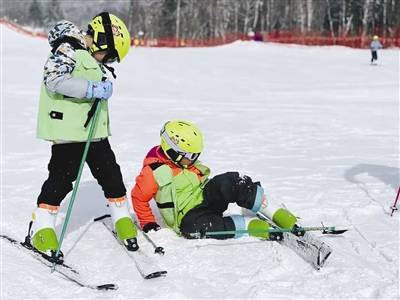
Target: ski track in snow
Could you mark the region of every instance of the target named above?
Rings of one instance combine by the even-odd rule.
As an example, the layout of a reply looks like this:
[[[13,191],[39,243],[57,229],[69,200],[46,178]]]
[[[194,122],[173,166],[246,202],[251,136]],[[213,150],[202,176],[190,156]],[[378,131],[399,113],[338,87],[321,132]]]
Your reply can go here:
[[[322,270],[316,271],[288,249],[276,243],[247,238],[223,241],[211,240],[184,240],[165,228],[150,235],[167,251],[163,258],[155,255],[151,246],[140,235],[139,240],[142,250],[153,256],[159,265],[168,270],[167,277],[143,281],[128,257],[101,224],[93,224],[90,220],[107,212],[104,196],[86,167],[63,245],[67,263],[78,267],[84,279],[93,284],[117,283],[120,290],[103,292],[80,288],[64,280],[5,242],[1,240],[1,299],[86,299],[201,298],[224,299],[228,298],[285,299],[399,299],[399,212],[392,217],[388,215],[399,185],[399,50],[387,49],[379,52],[379,66],[369,66],[369,51],[342,47],[309,47],[246,42],[236,43],[219,47],[186,49],[134,48],[122,64],[116,66],[118,78],[110,104],[110,116],[113,135],[110,139],[122,170],[129,194],[148,148],[158,143],[159,128],[169,119],[181,118],[195,121],[204,132],[206,148],[200,159],[211,167],[213,174],[236,170],[260,181],[276,202],[283,203],[299,217],[303,225],[328,225],[349,226],[353,229],[341,236],[323,236],[324,240],[333,248],[333,253]],[[2,71],[1,107],[2,145],[1,175],[2,179],[0,232],[21,239],[25,236],[29,219],[41,186],[47,175],[47,164],[50,157],[50,144],[35,138],[36,117],[43,67],[49,47],[44,40],[22,36],[0,25],[3,43],[1,59]],[[68,200],[64,200],[57,227],[60,232]],[[251,213],[231,204],[227,214]]]

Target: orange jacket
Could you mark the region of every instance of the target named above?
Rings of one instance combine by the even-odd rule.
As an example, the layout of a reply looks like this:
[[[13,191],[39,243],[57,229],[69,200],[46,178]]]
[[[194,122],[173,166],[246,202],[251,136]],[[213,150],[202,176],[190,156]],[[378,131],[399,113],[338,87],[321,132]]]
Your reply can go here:
[[[160,146],[154,146],[147,154],[144,160],[142,169],[140,173],[136,178],[136,183],[131,192],[131,197],[132,205],[139,221],[141,227],[151,222],[156,222],[155,218],[150,207],[149,203],[155,196],[158,190],[158,185],[153,175],[153,171],[162,164],[167,164],[172,170],[174,176],[178,174],[182,171],[182,168],[173,163],[164,153]],[[195,166],[191,166],[188,170],[195,173],[201,179],[201,172]]]

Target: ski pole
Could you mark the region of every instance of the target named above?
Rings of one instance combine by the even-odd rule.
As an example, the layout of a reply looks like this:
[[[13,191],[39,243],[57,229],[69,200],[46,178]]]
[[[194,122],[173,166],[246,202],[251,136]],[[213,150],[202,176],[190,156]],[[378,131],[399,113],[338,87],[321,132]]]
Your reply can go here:
[[[391,214],[392,217],[394,212],[394,211],[398,210],[397,205],[398,200],[399,198],[400,192],[400,188],[399,186],[396,198],[394,203],[390,208],[392,209]]]
[[[56,257],[58,256],[60,251],[69,220],[79,185],[84,166],[91,142],[94,132],[101,107],[100,103],[101,99],[97,98],[96,99],[93,105],[95,109],[94,117],[92,119],[92,123],[89,130],[88,136],[80,164],[76,181],[73,190],[66,214],[61,233],[58,247],[56,253]],[[56,266],[56,262],[54,262],[52,267],[51,272],[54,272]]]
[[[165,251],[163,247],[159,246],[158,247],[155,243],[149,236],[146,232],[145,233],[136,221],[135,224],[138,229],[139,229],[145,238],[153,247],[155,249],[155,253],[157,254],[164,255],[165,253]]]

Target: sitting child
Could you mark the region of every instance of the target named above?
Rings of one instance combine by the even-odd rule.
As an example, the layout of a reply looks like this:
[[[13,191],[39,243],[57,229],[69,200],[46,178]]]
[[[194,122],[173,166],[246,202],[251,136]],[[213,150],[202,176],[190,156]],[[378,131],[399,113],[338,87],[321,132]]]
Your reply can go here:
[[[240,176],[238,172],[228,172],[210,178],[210,169],[198,160],[203,148],[203,135],[197,126],[187,121],[176,120],[165,123],[161,130],[161,144],[152,148],[145,157],[143,167],[140,173],[136,178],[136,183],[131,192],[132,204],[141,226],[145,232],[160,229],[150,208],[149,201],[154,199],[166,225],[187,238],[202,237],[208,233],[224,231],[223,233],[209,236],[218,239],[237,237],[247,233],[252,236],[273,239],[274,237],[268,233],[269,223],[254,217],[248,218],[241,215],[222,216],[228,207],[229,203],[235,203],[256,213],[258,212],[272,220],[280,227],[290,229],[296,224],[297,218],[284,208],[274,207],[266,198],[262,187],[259,182],[253,182],[249,176]]]

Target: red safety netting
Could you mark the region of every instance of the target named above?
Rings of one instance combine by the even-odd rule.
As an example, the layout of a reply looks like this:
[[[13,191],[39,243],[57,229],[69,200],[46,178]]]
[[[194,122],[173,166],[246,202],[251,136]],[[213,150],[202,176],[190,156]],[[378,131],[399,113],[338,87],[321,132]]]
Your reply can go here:
[[[36,31],[29,29],[23,27],[17,24],[4,19],[1,19],[0,17],[0,24],[2,24],[20,33],[21,33],[35,37],[47,38],[47,33],[45,33],[42,31]]]
[[[234,42],[240,40],[244,41],[253,40],[258,41],[279,43],[321,46],[332,45],[338,45],[356,48],[367,48],[371,40],[370,36],[361,37],[361,35],[355,36],[341,36],[335,37],[322,35],[319,33],[312,33],[302,34],[295,31],[274,31],[265,34],[257,32],[252,35],[248,35],[243,33],[227,33],[224,37],[204,39],[194,39],[158,38],[142,38],[136,37],[131,39],[131,45],[135,46],[152,47],[205,47],[222,45]],[[19,25],[4,19],[0,19],[0,24],[3,24],[16,31],[25,34],[36,37],[47,38],[47,34],[42,31],[35,31],[31,29],[25,28]],[[381,36],[380,40],[384,47],[400,47],[400,28],[394,33],[394,37],[387,37]]]
[[[263,36],[265,41],[275,42],[280,43],[285,43],[307,45],[318,45],[322,46],[327,45],[338,45],[350,47],[355,48],[367,48],[371,41],[371,36],[362,36],[361,34],[356,36],[322,36],[315,33],[307,33],[307,35],[302,34],[294,32],[280,31],[275,31],[267,34]],[[386,47],[400,47],[400,29],[395,32],[394,37],[380,36],[380,42]]]

